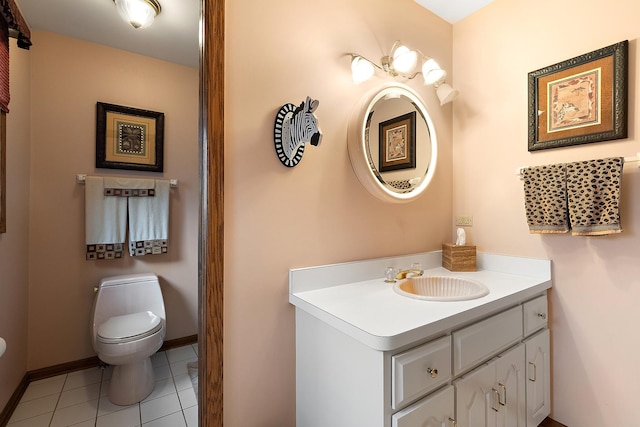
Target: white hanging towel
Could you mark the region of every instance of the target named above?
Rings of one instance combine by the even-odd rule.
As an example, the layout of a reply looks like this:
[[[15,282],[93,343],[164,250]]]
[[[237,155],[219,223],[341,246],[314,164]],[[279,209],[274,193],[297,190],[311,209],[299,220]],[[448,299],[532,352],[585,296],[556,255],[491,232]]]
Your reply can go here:
[[[95,260],[122,258],[126,233],[127,213],[127,199],[119,197],[109,197],[104,195],[104,181],[102,177],[87,176],[85,183],[85,226],[86,260]]]
[[[155,180],[154,197],[129,197],[128,203],[129,217],[129,254],[132,256],[139,256],[151,254],[162,254],[168,252],[169,204],[170,182],[167,180]]]

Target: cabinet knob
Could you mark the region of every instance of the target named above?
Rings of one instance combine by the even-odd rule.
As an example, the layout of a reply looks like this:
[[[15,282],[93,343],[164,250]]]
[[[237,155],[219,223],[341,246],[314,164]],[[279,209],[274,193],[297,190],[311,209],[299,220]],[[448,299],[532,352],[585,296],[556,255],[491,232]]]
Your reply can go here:
[[[538,317],[544,320],[548,317],[547,316],[546,313],[541,313],[543,312],[539,313],[538,312],[537,317]]]
[[[436,378],[438,374],[438,370],[436,369],[428,368],[427,371],[431,376],[432,378]]]

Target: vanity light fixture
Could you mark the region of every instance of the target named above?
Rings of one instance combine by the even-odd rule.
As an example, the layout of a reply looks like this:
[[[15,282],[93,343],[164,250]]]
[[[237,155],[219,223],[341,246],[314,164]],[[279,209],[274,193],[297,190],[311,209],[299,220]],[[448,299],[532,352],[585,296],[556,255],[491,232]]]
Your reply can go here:
[[[435,84],[436,92],[441,106],[454,100],[458,96],[459,92],[458,90],[453,88],[448,84],[443,81]]]
[[[154,19],[161,11],[160,3],[156,0],[113,0],[121,17],[136,29],[148,27],[152,24]]]
[[[374,64],[362,57],[358,56],[353,56],[351,66],[352,76],[354,83],[360,83],[365,81],[369,79],[374,75],[375,71]]]
[[[415,78],[421,74],[426,85],[434,85],[440,101],[442,105],[452,101],[459,92],[444,82],[447,76],[446,71],[441,68],[434,59],[426,56],[418,50],[412,50],[405,46],[400,41],[396,41],[393,45],[389,54],[380,58],[380,65],[359,54],[353,53],[349,53],[352,58],[351,65],[353,83],[361,83],[373,77],[376,69],[380,70],[392,77],[398,77],[410,80]]]

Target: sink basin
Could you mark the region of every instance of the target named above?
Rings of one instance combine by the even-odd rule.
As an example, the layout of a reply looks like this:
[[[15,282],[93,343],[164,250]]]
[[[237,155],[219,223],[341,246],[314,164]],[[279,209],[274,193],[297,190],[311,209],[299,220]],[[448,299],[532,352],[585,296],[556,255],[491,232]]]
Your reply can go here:
[[[461,301],[479,298],[489,294],[489,289],[482,283],[472,280],[464,279],[456,277],[436,276],[419,276],[406,279],[396,283],[393,288],[396,293],[407,297],[424,300],[435,301]]]

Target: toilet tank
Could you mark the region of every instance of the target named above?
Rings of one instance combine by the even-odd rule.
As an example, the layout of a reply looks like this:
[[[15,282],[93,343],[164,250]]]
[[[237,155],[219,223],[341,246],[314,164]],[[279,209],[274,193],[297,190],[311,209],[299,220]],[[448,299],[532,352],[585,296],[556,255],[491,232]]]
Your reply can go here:
[[[93,314],[93,329],[111,317],[146,311],[150,311],[166,321],[166,316],[162,294],[157,276],[153,272],[109,277],[101,279],[94,302]]]

